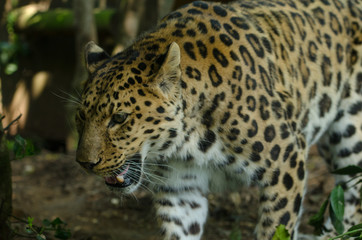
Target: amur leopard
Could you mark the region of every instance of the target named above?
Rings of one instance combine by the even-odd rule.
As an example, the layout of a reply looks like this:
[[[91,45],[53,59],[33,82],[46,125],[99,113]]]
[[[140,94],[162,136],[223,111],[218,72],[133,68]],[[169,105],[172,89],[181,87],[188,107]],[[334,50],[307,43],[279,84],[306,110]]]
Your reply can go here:
[[[297,239],[307,176],[306,162],[309,149],[314,144],[318,144],[320,151],[332,170],[351,165],[362,165],[362,2],[358,0],[244,0],[226,4],[195,1],[167,15],[155,29],[142,36],[125,50],[111,57],[92,41],[85,49],[86,63],[90,76],[84,87],[76,121],[80,136],[76,159],[87,170],[103,177],[108,186],[125,194],[133,192],[143,183],[154,193],[154,203],[164,239],[196,240],[201,238],[208,211],[207,193],[216,187],[223,189],[244,184],[257,184],[260,188],[260,204],[255,234],[257,240],[271,239],[277,225],[284,224],[291,234],[293,239]],[[359,189],[346,187],[345,227],[362,222]],[[340,183],[348,178],[339,176],[335,182]],[[323,237],[335,234],[332,230]],[[328,221],[327,229],[333,229]]]

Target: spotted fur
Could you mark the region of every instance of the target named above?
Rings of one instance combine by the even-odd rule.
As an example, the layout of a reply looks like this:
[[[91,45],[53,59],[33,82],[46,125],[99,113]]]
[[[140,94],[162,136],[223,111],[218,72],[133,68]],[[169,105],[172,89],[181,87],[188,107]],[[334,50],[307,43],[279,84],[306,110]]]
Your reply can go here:
[[[76,116],[80,137],[76,160],[85,168],[104,177],[108,186],[128,194],[141,185],[156,193],[154,203],[164,239],[200,240],[207,215],[207,200],[204,194],[213,189],[255,183],[260,186],[259,220],[255,230],[255,239],[271,239],[277,225],[284,224],[292,235],[292,239],[297,239],[299,222],[305,190],[307,154],[312,144],[318,143],[322,154],[333,169],[355,164],[362,166],[362,4],[357,0],[294,1],[290,0],[243,0],[226,5],[217,3],[195,2],[167,15],[154,30],[146,34],[121,53],[110,57],[93,42],[86,46],[86,61],[90,75],[82,94],[82,103]],[[362,222],[362,216],[359,201],[359,188],[346,189],[346,213],[344,222],[346,226]],[[338,177],[337,182],[346,181],[348,177]],[[325,235],[334,235],[333,231]]]

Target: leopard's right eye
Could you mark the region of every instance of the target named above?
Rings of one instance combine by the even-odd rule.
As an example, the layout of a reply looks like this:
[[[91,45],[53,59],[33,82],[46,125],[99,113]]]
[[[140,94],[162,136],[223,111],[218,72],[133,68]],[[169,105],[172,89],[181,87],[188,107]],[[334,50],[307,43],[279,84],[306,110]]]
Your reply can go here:
[[[121,112],[113,114],[111,120],[109,124],[110,127],[114,126],[116,124],[123,124],[127,119],[129,114],[124,112]]]
[[[78,111],[78,119],[82,121],[85,121],[85,117],[86,119],[84,111]]]

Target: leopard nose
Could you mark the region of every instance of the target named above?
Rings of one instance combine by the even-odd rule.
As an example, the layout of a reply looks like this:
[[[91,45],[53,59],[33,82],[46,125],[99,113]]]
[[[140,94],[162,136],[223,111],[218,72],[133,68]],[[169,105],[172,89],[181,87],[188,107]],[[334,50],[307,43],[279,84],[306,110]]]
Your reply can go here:
[[[77,161],[84,169],[88,170],[92,170],[97,164],[97,163],[86,162],[82,162],[77,160]]]

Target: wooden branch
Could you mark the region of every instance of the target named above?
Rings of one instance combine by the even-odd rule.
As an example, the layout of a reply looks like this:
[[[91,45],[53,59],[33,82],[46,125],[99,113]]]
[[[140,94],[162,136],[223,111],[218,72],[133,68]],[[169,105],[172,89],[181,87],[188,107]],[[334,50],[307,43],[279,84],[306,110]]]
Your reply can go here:
[[[3,130],[3,132],[7,131],[7,129],[8,131],[11,126],[12,125],[16,122],[21,118],[22,114],[20,114],[20,115],[9,123],[8,126],[6,126]]]

